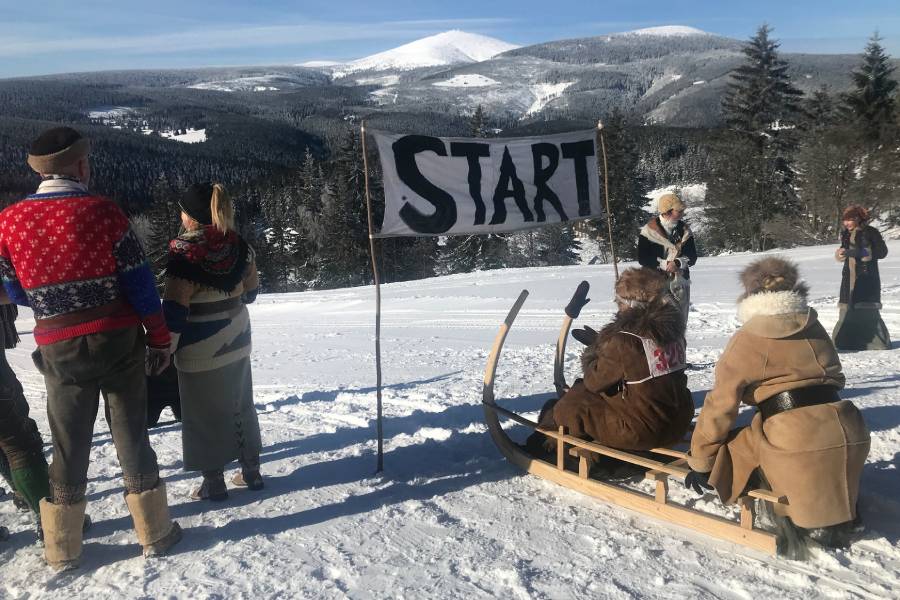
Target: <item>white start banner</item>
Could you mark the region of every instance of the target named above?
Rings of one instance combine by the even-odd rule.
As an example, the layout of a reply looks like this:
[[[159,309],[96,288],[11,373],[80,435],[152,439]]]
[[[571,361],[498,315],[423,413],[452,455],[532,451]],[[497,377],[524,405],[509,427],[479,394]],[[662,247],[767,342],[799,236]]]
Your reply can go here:
[[[596,129],[530,138],[443,138],[420,135],[404,135],[370,131],[376,141],[383,170],[385,209],[382,227],[375,237],[480,234],[511,231],[600,216],[601,212],[597,163]]]

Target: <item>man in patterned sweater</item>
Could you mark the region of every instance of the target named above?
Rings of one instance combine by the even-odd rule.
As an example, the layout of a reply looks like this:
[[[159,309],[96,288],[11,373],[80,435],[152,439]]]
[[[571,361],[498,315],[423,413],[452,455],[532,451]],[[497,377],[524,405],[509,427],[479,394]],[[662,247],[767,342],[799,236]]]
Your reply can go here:
[[[181,528],[169,518],[166,492],[146,430],[146,391],[145,358],[155,372],[168,365],[170,336],[163,317],[154,279],[139,241],[121,209],[112,201],[90,194],[89,141],[72,128],[58,127],[42,133],[29,150],[28,163],[43,179],[36,193],[0,212],[0,268],[6,293],[15,303],[32,307],[35,318],[34,336],[39,348],[32,354],[36,366],[44,376],[47,389],[47,411],[53,442],[53,459],[50,469],[50,498],[39,501],[47,563],[58,570],[76,567],[79,559],[89,457],[100,392],[104,394],[112,436],[124,477],[125,498],[146,557],[163,553],[181,538]]]

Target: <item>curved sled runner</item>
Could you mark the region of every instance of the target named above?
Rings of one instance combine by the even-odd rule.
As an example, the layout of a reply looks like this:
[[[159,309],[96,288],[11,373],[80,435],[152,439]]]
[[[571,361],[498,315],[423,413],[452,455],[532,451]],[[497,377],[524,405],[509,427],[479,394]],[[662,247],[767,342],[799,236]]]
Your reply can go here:
[[[561,426],[558,431],[541,428],[538,424],[496,404],[494,394],[494,384],[497,366],[506,336],[528,295],[524,289],[510,310],[495,339],[484,373],[483,404],[486,421],[492,438],[500,451],[509,461],[530,473],[583,493],[652,517],[772,555],[776,554],[776,535],[753,528],[754,499],[783,504],[787,500],[766,490],[753,490],[739,500],[740,522],[668,502],[669,477],[683,479],[690,470],[685,466],[686,453],[675,449],[655,448],[651,453],[661,456],[658,460],[607,447],[566,434]],[[592,454],[606,456],[647,468],[646,478],[655,481],[655,496],[591,478],[589,474],[589,458]],[[557,440],[556,464],[532,456],[511,440],[501,426],[501,416]],[[557,346],[554,382],[559,393],[566,389],[562,366],[565,349],[565,338],[573,318],[566,316]],[[578,458],[578,473],[566,468],[567,453]]]

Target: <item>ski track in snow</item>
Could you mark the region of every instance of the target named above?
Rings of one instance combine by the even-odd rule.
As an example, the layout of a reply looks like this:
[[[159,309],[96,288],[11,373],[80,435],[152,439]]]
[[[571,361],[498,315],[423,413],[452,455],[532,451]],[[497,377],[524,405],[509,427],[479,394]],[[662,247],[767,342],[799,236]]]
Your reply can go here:
[[[263,296],[253,305],[255,398],[264,442],[265,491],[232,490],[226,503],[193,502],[188,496],[199,477],[181,471],[180,427],[172,423],[150,431],[168,487],[172,513],[186,531],[174,554],[151,562],[141,558],[123,498],[115,451],[102,416],[95,429],[87,508],[95,523],[86,536],[81,569],[55,576],[43,563],[28,517],[0,501],[0,522],[11,528],[11,540],[0,544],[0,597],[132,598],[151,597],[218,598],[436,598],[461,597],[556,598],[890,598],[900,591],[900,451],[900,401],[897,350],[841,354],[848,385],[843,395],[859,405],[872,432],[872,447],[863,478],[860,507],[869,530],[849,550],[817,551],[808,564],[771,558],[615,507],[518,471],[500,456],[485,429],[480,393],[484,365],[496,330],[521,288],[532,291],[511,333],[498,370],[497,397],[501,403],[533,418],[552,391],[552,352],[566,302],[581,278],[592,282],[591,301],[576,324],[600,325],[613,313],[609,265],[473,273],[383,286],[383,329],[385,472],[375,476],[373,288]],[[698,408],[713,382],[713,364],[735,328],[736,273],[751,255],[703,258],[694,270],[689,336],[690,385]],[[790,250],[812,287],[811,300],[827,329],[836,322],[840,265],[832,260],[833,246]],[[43,432],[48,435],[42,378],[30,363],[32,335],[23,335],[23,344],[8,353]],[[885,322],[900,337],[900,242],[889,242],[891,256],[881,263]],[[673,501],[732,515],[709,496],[700,500],[673,482]],[[569,380],[577,373],[579,347],[573,340],[567,352]],[[17,325],[24,334],[34,325],[25,309]],[[507,422],[517,440],[528,432]]]

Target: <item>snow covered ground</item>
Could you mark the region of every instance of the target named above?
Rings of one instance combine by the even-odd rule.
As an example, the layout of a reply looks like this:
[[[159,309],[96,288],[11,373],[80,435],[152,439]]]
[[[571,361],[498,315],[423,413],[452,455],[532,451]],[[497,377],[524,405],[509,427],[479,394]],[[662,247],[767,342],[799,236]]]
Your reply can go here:
[[[485,76],[474,74],[461,74],[447,80],[437,82],[431,85],[438,87],[479,87],[499,85],[500,82]]]
[[[89,511],[95,522],[85,541],[81,570],[56,576],[45,567],[27,517],[0,501],[0,522],[10,527],[12,539],[0,545],[0,598],[118,598],[471,598],[889,598],[900,591],[900,396],[898,350],[842,354],[848,385],[843,395],[859,404],[874,437],[862,484],[861,511],[869,530],[847,551],[816,551],[808,564],[768,558],[603,503],[518,471],[499,455],[484,427],[480,392],[483,367],[498,325],[521,288],[532,292],[511,333],[498,371],[497,398],[505,405],[533,416],[551,392],[553,347],[567,300],[580,279],[589,279],[593,291],[579,323],[601,326],[613,312],[609,265],[474,273],[384,286],[383,291],[385,472],[375,476],[373,288],[262,296],[253,307],[255,390],[264,444],[265,491],[232,490],[228,501],[211,505],[188,498],[198,478],[181,470],[180,429],[175,423],[152,430],[151,439],[169,487],[172,513],[187,531],[175,554],[152,562],[141,558],[122,496],[115,451],[102,418],[97,422],[88,490]],[[735,327],[733,300],[738,294],[736,273],[751,255],[702,259],[695,270],[689,338],[690,382],[698,408],[713,379],[713,364]],[[827,329],[835,323],[840,267],[831,257],[833,246],[790,250],[812,287],[811,299]],[[10,354],[42,431],[47,431],[42,380],[30,363],[31,335]],[[896,337],[900,332],[900,244],[892,240],[889,259],[882,262],[885,320]],[[713,498],[698,499],[672,484],[675,500],[722,512]],[[569,344],[569,380],[576,374],[578,343]],[[19,331],[31,331],[30,313],[23,311]],[[526,431],[507,425],[520,440]]]
[[[162,132],[160,135],[165,138],[189,144],[205,142],[207,140],[206,129],[199,129],[187,128],[180,134],[173,131]]]

